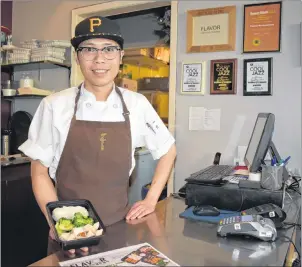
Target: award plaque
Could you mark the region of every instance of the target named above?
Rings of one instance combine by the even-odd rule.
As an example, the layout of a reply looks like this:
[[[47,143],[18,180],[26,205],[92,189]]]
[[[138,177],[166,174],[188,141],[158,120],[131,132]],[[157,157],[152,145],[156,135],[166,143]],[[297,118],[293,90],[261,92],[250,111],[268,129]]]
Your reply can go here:
[[[256,59],[244,59],[244,96],[265,95],[272,95],[272,58],[260,58]]]
[[[192,10],[187,11],[187,53],[200,52],[204,52],[227,51],[235,50],[236,38],[236,6],[227,6],[223,7],[211,8],[206,9]]]
[[[211,85],[210,94],[236,94],[236,90],[237,68],[237,59],[225,59],[221,60],[211,60]]]
[[[205,62],[195,62],[193,63],[182,63],[182,77],[181,94],[204,95],[205,87],[205,77],[206,75]]]
[[[281,32],[281,14],[282,2],[270,2],[268,3],[262,3],[247,5],[244,6],[244,23],[243,46],[243,53],[264,52],[280,52]]]

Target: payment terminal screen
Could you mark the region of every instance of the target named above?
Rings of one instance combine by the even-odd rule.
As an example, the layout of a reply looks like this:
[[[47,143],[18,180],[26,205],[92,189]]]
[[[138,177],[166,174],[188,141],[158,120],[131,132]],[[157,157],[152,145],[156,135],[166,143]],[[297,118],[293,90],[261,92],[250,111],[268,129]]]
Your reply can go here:
[[[241,222],[245,222],[252,221],[252,216],[250,215],[244,215],[246,216],[242,216],[241,220],[243,221]]]

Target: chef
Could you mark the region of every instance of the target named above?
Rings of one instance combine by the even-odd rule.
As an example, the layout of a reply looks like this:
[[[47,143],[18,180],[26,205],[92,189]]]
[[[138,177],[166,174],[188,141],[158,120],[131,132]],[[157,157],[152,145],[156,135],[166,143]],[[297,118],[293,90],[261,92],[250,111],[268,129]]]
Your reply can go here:
[[[87,199],[91,201],[105,225],[110,225],[124,219],[129,220],[140,218],[153,212],[163,189],[166,184],[176,156],[175,140],[147,99],[141,94],[116,86],[114,80],[117,75],[124,55],[123,46],[124,41],[117,23],[104,17],[94,16],[85,19],[76,26],[75,36],[71,39],[71,43],[75,50],[76,61],[80,68],[85,80],[77,86],[53,94],[44,98],[41,102],[35,114],[31,124],[27,141],[18,148],[32,160],[31,171],[33,192],[38,203],[47,220],[46,205],[50,201],[76,199]],[[154,159],[158,161],[150,189],[145,199],[135,203],[132,207],[128,207],[128,196],[129,178],[135,165],[134,152],[137,147],[147,147]]]

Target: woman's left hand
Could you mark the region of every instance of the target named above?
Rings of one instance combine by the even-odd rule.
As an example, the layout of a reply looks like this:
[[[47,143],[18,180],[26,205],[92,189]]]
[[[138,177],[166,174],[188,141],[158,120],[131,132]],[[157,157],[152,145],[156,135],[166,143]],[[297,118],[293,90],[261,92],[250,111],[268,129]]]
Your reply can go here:
[[[153,212],[154,212],[156,205],[151,203],[146,200],[142,200],[135,203],[129,211],[126,217],[126,220],[130,220],[139,219]]]

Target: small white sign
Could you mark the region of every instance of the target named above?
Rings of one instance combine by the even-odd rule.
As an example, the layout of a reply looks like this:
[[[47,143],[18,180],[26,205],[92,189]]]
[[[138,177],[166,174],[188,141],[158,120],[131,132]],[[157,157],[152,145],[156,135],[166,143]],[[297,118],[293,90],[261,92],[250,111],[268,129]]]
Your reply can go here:
[[[205,82],[205,64],[206,63],[203,62],[199,63],[183,63],[182,68],[182,84],[181,93],[184,94],[199,94],[203,95],[204,94]]]
[[[269,84],[269,79],[268,62],[260,61],[258,62],[249,62],[247,65],[247,92],[267,92],[269,91],[269,87],[268,82]]]
[[[220,109],[208,109],[201,107],[190,107],[189,112],[189,130],[192,131],[196,130],[211,131],[220,131],[220,121],[221,113]]]
[[[237,223],[235,224],[234,225],[235,230],[241,230],[241,228],[240,224]]]

